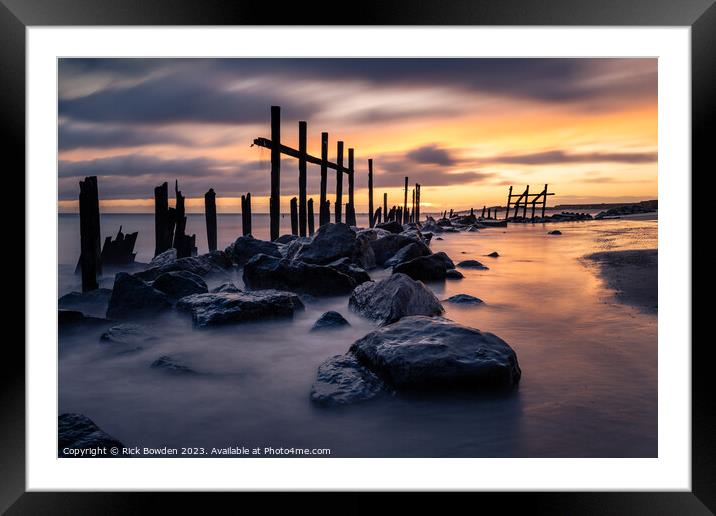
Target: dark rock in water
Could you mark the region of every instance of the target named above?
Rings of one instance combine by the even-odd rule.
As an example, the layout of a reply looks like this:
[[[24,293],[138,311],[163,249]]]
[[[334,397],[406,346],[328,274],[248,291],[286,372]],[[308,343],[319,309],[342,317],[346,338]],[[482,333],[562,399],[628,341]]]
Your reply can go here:
[[[423,224],[422,229],[423,232],[430,232],[434,234],[437,233],[443,233],[444,231],[443,227],[442,227],[437,224],[436,224],[434,220],[430,220]]]
[[[165,355],[160,357],[151,363],[150,367],[154,369],[158,369],[168,373],[182,375],[190,375],[197,374],[196,371],[184,365],[179,363],[172,357]]]
[[[117,351],[124,353],[128,352],[141,350],[147,342],[157,340],[157,337],[146,328],[140,325],[127,323],[123,323],[111,327],[100,336],[100,342],[107,345],[117,346]]]
[[[80,457],[79,454],[67,453],[67,449],[79,450],[88,449],[106,448],[106,454],[101,455],[101,457],[113,457],[109,450],[113,447],[119,448],[120,452],[124,446],[121,442],[100,429],[92,420],[82,414],[72,413],[63,413],[58,418],[58,453],[60,457]],[[83,455],[83,457],[91,457],[91,455]]]
[[[422,256],[427,256],[431,254],[431,250],[423,242],[414,242],[403,247],[389,259],[384,264],[385,267],[394,267],[400,264]]]
[[[421,231],[423,238],[426,243],[430,243],[430,242],[433,237],[433,233],[424,231]]]
[[[454,224],[465,226],[470,226],[477,223],[477,217],[473,214],[468,214],[470,215],[460,216],[455,217],[450,221]]]
[[[149,263],[149,267],[160,267],[168,265],[178,259],[176,248],[171,248],[154,257]]]
[[[476,225],[472,225],[468,227],[467,227],[466,231],[469,232],[479,232],[480,230]]]
[[[349,306],[352,310],[369,319],[375,320],[383,324],[388,324],[408,315],[421,315],[432,316],[442,314],[444,310],[436,296],[423,284],[414,280],[403,274],[392,274],[391,276],[378,282],[366,282],[355,288],[349,300]]]
[[[390,221],[381,223],[375,225],[376,228],[381,229],[397,234],[402,232],[404,228],[399,222],[392,220],[394,221]]]
[[[494,251],[494,252],[488,254],[487,256],[489,257],[496,258],[500,256],[498,253],[499,252]]]
[[[483,304],[484,302],[480,299],[476,297],[466,294],[458,294],[453,296],[443,301],[458,304]]]
[[[384,383],[372,372],[359,364],[353,354],[335,356],[327,360],[320,365],[317,372],[317,377],[311,389],[310,397],[313,402],[325,406],[334,406],[347,405],[367,401],[379,397],[387,392]]]
[[[376,265],[384,265],[386,261],[396,254],[400,249],[412,243],[416,242],[416,239],[400,234],[391,234],[370,242],[370,245],[374,251],[375,261]]]
[[[405,274],[416,280],[427,281],[432,281],[445,279],[447,270],[456,268],[451,259],[443,251],[426,256],[418,257],[398,265],[393,269],[393,273],[400,273]]]
[[[357,285],[371,280],[369,274],[363,269],[354,264],[347,258],[343,258],[330,263],[327,265],[352,278]]]
[[[63,330],[83,327],[103,325],[111,323],[107,319],[88,316],[79,311],[75,310],[59,309],[58,312],[58,329]]]
[[[192,314],[193,324],[197,327],[204,327],[235,323],[241,323],[281,318],[292,318],[295,312],[304,308],[303,304],[298,296],[292,293],[273,290],[264,290],[256,292],[230,292],[218,293],[196,294],[182,298],[177,304],[177,309]]]
[[[560,235],[563,233],[559,230],[553,230],[548,232],[549,235]]]
[[[225,274],[234,266],[230,256],[223,251],[213,251],[203,255],[180,258],[163,266],[152,267],[133,275],[145,281],[153,281],[160,275],[168,272],[181,271],[187,271],[202,277],[218,274]]]
[[[171,308],[171,303],[167,295],[149,285],[134,275],[121,272],[115,275],[114,285],[107,312],[107,317],[111,319],[123,319],[153,316]]]
[[[350,326],[350,324],[340,313],[333,311],[328,311],[321,315],[317,321],[316,321],[310,331],[316,331],[334,329],[338,329],[346,326]]]
[[[399,390],[417,389],[424,390],[438,390],[448,388],[460,388],[475,390],[512,387],[518,383],[521,373],[515,352],[508,344],[495,335],[458,324],[442,317],[411,316],[374,331],[353,343],[349,351],[354,353],[361,364],[370,369],[390,385]]]
[[[443,227],[443,231],[447,233],[458,233],[460,230],[458,228],[454,227]]]
[[[342,223],[330,223],[320,227],[311,240],[307,243],[302,244],[295,253],[286,256],[302,262],[319,265],[326,265],[342,258],[348,258],[353,262],[365,268],[370,268],[374,266],[374,260],[368,237],[358,238],[356,232],[347,225]]]
[[[178,299],[193,294],[204,293],[208,292],[207,285],[201,277],[188,271],[172,271],[160,275],[152,284],[154,288],[164,293],[172,299]]]
[[[443,241],[441,240],[445,240],[441,237],[436,237],[436,240]]]
[[[448,279],[463,279],[464,275],[459,271],[455,269],[448,269],[445,274],[445,278]]]
[[[222,292],[231,293],[237,293],[242,291],[238,287],[231,282],[230,282],[219,285],[210,291],[213,293],[224,293]]]
[[[297,235],[288,234],[284,234],[277,238],[277,239],[273,241],[278,244],[288,244],[293,241],[299,238]],[[263,253],[266,254],[268,253]]]
[[[87,314],[102,314],[106,313],[106,308],[112,293],[111,289],[103,288],[97,289],[85,292],[71,292],[60,297],[58,301],[58,308],[65,309],[78,310]]]
[[[476,260],[465,260],[458,263],[457,266],[463,268],[469,268],[483,270],[488,270],[490,269],[480,262]]]
[[[257,255],[245,265],[243,275],[244,282],[248,288],[256,290],[263,289],[276,289],[309,294],[316,296],[335,296],[350,293],[357,284],[353,278],[330,266],[309,264],[304,262],[277,258],[264,255]]]
[[[277,257],[281,257],[278,245],[272,242],[260,240],[249,235],[247,236],[241,236],[236,239],[234,243],[227,247],[225,251],[238,266],[242,266],[254,256],[261,254]]]

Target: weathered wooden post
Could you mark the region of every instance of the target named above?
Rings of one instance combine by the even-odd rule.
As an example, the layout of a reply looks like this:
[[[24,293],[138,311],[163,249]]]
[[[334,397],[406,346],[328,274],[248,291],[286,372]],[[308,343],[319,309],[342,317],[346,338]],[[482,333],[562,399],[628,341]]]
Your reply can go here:
[[[527,185],[524,196],[525,197],[524,201],[523,210],[523,219],[526,219],[527,207],[527,203],[529,196],[529,185]]]
[[[492,218],[491,213],[491,208],[488,208],[487,213],[487,218],[490,219]]]
[[[544,196],[542,208],[542,218],[546,217],[545,216],[545,213],[547,200],[548,184],[545,184],[544,191]]]
[[[369,227],[372,228],[375,226],[375,217],[373,199],[373,160],[368,158],[368,188],[369,198],[368,202],[369,222]]]
[[[212,187],[205,194],[204,198],[205,202],[205,215],[207,231],[207,236],[208,248],[210,252],[217,250],[217,225],[216,202],[215,200],[216,196]]]
[[[299,121],[299,156],[298,160],[299,168],[299,228],[300,236],[306,237],[307,225],[307,203],[306,180],[306,165],[307,143],[307,122],[303,121]]]
[[[330,222],[330,211],[329,211],[326,197],[327,193],[327,178],[328,146],[328,133],[322,131],[321,140],[320,188],[319,209],[319,226],[322,226]]]
[[[336,163],[337,167],[336,174],[336,199],[334,204],[335,216],[335,222],[338,223],[342,222],[342,197],[343,177],[342,179],[343,171],[343,141],[337,141],[337,152]]]
[[[348,152],[348,203],[349,205],[346,210],[346,223],[350,226],[356,226],[356,222],[354,198],[354,174],[355,170],[354,165],[354,149],[349,147]]]
[[[387,192],[383,194],[383,216],[386,223],[389,219],[388,220],[389,213],[388,209],[387,196]]]
[[[171,240],[170,235],[174,232],[169,230],[169,218],[168,195],[168,184],[165,182],[159,186],[155,187],[154,191],[155,199],[155,256],[165,251],[171,247]]]
[[[271,178],[270,201],[270,239],[273,241],[279,237],[280,217],[280,138],[280,106],[271,106]]]
[[[421,191],[421,184],[417,183],[416,184],[416,207],[415,218],[416,222],[420,222],[420,213]]]
[[[314,217],[314,205],[313,198],[310,198],[307,202],[308,230],[308,234],[312,236],[314,233],[315,226]]]
[[[481,218],[483,218],[484,220],[486,213],[486,207],[484,204],[482,211]]]
[[[411,217],[409,222],[416,222],[414,219],[415,215],[416,197],[416,191],[414,188],[412,191],[412,205],[410,215],[411,213]]]
[[[373,219],[375,224],[377,224],[381,223],[382,215],[382,207],[378,207],[374,214]]]
[[[510,206],[511,202],[512,192],[513,187],[511,185],[509,188],[508,199],[508,203],[507,203],[505,219],[509,218]]]
[[[174,235],[173,246],[177,251],[177,257],[180,258],[192,256],[195,251],[195,235],[190,236],[186,234],[186,225],[187,219],[185,211],[185,198],[178,187],[178,179],[175,183],[176,206],[175,210],[176,226]]]
[[[293,197],[290,201],[290,211],[291,231],[293,235],[298,235],[298,217],[297,198]]]
[[[80,189],[79,198],[80,224],[80,234],[81,246],[80,263],[82,282],[82,292],[98,289],[97,274],[101,273],[100,224],[97,180],[96,176],[90,176],[79,182]]]
[[[403,208],[401,212],[401,216],[400,221],[403,224],[407,222],[404,217],[406,216],[407,210],[408,188],[408,182],[409,178],[406,176],[404,179],[404,203]]]
[[[242,232],[243,236],[247,236],[251,234],[252,230],[251,223],[251,193],[246,194],[241,196],[242,227]]]

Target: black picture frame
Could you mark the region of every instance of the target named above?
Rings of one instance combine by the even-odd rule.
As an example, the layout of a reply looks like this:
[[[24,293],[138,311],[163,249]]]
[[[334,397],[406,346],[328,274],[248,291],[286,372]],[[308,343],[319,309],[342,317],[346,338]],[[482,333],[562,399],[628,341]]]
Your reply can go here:
[[[716,7],[713,0],[549,0],[433,1],[387,0],[357,6],[324,2],[278,4],[270,8],[261,2],[213,0],[0,0],[0,102],[3,166],[7,172],[25,170],[25,29],[32,26],[133,25],[466,25],[691,26],[692,114],[692,171],[714,169],[708,129],[716,126]],[[463,496],[477,497],[466,502],[480,507],[523,508],[537,514],[713,514],[716,510],[716,468],[714,404],[712,399],[710,341],[704,340],[692,344],[692,492],[606,493],[484,493],[452,496],[457,504]],[[104,514],[166,511],[177,502],[186,510],[191,502],[208,504],[205,494],[189,501],[187,494],[149,493],[25,493],[25,351],[16,339],[5,339],[3,346],[0,441],[0,509],[10,514]],[[288,497],[274,494],[264,500],[269,509],[289,502],[293,510],[305,502],[313,510],[337,511],[333,502],[317,501],[308,493]],[[369,499],[379,495],[348,494],[349,500],[340,501],[343,513],[370,510],[385,502]],[[413,494],[408,501],[400,501],[404,512],[408,503],[426,510],[444,510],[443,502],[425,499],[423,494]],[[17,225],[6,238],[18,248],[25,238],[24,226]],[[25,191],[19,174],[15,173],[14,197]]]

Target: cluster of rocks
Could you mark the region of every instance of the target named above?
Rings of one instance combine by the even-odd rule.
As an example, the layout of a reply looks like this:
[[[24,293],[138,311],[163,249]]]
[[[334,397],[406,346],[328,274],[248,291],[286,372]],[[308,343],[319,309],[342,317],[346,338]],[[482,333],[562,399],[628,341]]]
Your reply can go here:
[[[606,217],[617,217],[638,214],[657,212],[658,206],[657,201],[645,201],[640,203],[615,207],[600,212],[593,218],[598,219],[602,219]]]

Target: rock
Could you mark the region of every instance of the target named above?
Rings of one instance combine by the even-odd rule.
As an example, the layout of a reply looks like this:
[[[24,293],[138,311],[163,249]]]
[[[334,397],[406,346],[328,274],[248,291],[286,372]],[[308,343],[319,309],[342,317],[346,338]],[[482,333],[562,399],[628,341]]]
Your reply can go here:
[[[466,231],[469,232],[478,232],[481,230],[476,226],[474,225],[470,225],[472,226],[467,227]]]
[[[156,336],[148,331],[145,327],[137,324],[122,323],[111,327],[100,336],[100,343],[107,345],[111,345],[117,351],[121,353],[125,353],[142,350],[147,342],[157,340]]]
[[[82,414],[74,413],[63,413],[58,418],[58,453],[60,457],[79,457],[79,454],[73,454],[64,450],[70,449],[77,450],[87,450],[101,448],[106,448],[106,454],[101,457],[111,457],[110,448],[117,447],[120,451],[125,447],[122,443],[102,430],[90,419]],[[86,457],[92,455],[83,455]]]
[[[376,228],[385,230],[395,234],[400,234],[403,230],[403,226],[398,222],[394,220],[391,221],[379,223],[375,225]]]
[[[350,277],[354,280],[356,285],[366,282],[371,280],[369,274],[363,269],[354,264],[347,258],[342,258],[333,262],[332,262],[327,265]]]
[[[375,373],[387,383],[398,390],[418,389],[425,390],[438,390],[448,388],[463,388],[477,391],[496,388],[511,388],[519,382],[521,373],[515,352],[507,343],[493,334],[458,324],[442,317],[410,316],[372,332],[353,343],[349,351],[355,354],[360,363]]]
[[[106,319],[88,316],[77,310],[58,309],[58,330],[64,330],[73,329],[82,327],[103,325],[111,322]]]
[[[447,233],[459,233],[460,230],[458,228],[454,227],[443,227],[443,231]]]
[[[171,374],[184,375],[193,375],[198,373],[196,371],[178,362],[170,356],[165,355],[160,357],[151,363],[150,367],[154,369],[158,369]]]
[[[483,270],[489,270],[489,268],[485,266],[480,262],[476,260],[465,260],[458,263],[457,266],[463,268],[469,268]]]
[[[116,274],[112,293],[107,311],[107,317],[111,319],[122,319],[146,317],[153,316],[171,308],[171,303],[167,295],[151,286],[136,276],[121,272]]]
[[[241,323],[281,318],[292,318],[295,312],[304,308],[303,304],[297,295],[292,293],[273,290],[265,290],[256,292],[232,292],[196,294],[181,298],[177,304],[177,309],[191,314],[194,325],[199,328],[234,323]]]
[[[434,220],[427,220],[422,226],[422,231],[425,232],[430,232],[434,234],[437,233],[443,233],[444,229],[440,226],[436,224]]]
[[[394,267],[400,264],[411,260],[418,257],[431,255],[430,249],[423,242],[414,242],[403,247],[389,259],[384,264],[385,267]]]
[[[374,264],[369,243],[369,238],[365,237],[358,239],[355,231],[345,224],[341,223],[329,223],[319,228],[309,242],[300,246],[295,253],[288,255],[292,259],[311,264],[320,265],[325,265],[345,257],[365,268],[371,268]]]
[[[562,232],[559,230],[553,230],[548,232],[549,235],[562,235]]]
[[[389,235],[370,242],[370,245],[374,251],[375,261],[376,265],[384,265],[386,261],[396,254],[400,249],[412,243],[416,242],[416,239],[400,234],[391,234]]]
[[[219,274],[226,274],[228,270],[233,267],[233,263],[229,255],[223,251],[213,251],[203,255],[180,258],[163,266],[152,267],[133,275],[145,281],[153,281],[160,275],[168,272],[183,271],[187,271],[202,277]]]
[[[234,243],[227,247],[225,251],[231,258],[236,265],[243,266],[254,256],[261,254],[277,257],[281,257],[278,245],[272,242],[260,240],[249,235],[247,236],[241,236],[236,239]]]
[[[453,296],[443,301],[456,304],[480,304],[485,303],[481,299],[467,294],[458,294]]]
[[[172,271],[160,275],[152,284],[154,288],[164,293],[169,297],[175,300],[188,295],[208,292],[207,285],[201,277],[193,273],[186,271]]]
[[[177,260],[177,251],[175,248],[171,248],[154,257],[149,263],[149,267],[160,267],[165,266]]]
[[[317,331],[334,329],[338,329],[346,326],[350,326],[350,324],[340,313],[333,311],[329,311],[322,314],[312,327],[310,331]]]
[[[278,244],[288,244],[293,241],[300,237],[296,235],[288,234],[284,234],[277,238],[277,239],[273,241]],[[268,253],[263,253],[266,254]]]
[[[310,393],[310,399],[315,403],[325,406],[334,406],[347,405],[367,401],[378,397],[386,393],[385,385],[375,374],[360,365],[352,354],[334,356],[321,364],[318,369],[317,376]]]
[[[451,227],[452,223],[450,219],[446,218],[441,218],[436,221],[436,224],[444,229],[446,227]]]
[[[231,293],[237,293],[242,291],[238,287],[231,282],[227,282],[220,285],[211,290],[212,293],[224,293],[222,292]]]
[[[458,216],[451,219],[452,223],[455,224],[465,226],[470,226],[477,223],[477,217],[473,214],[469,214],[464,216]]]
[[[58,308],[76,310],[89,314],[102,314],[106,313],[106,308],[112,293],[111,289],[102,288],[83,292],[78,292],[74,291],[64,295],[58,299]]]
[[[421,233],[425,242],[429,244],[433,237],[433,233],[429,232],[421,231]],[[439,239],[442,240],[442,238]]]
[[[276,258],[261,254],[254,257],[245,265],[243,275],[244,282],[247,287],[254,290],[267,289],[276,289],[308,294],[316,296],[335,296],[350,293],[356,284],[354,279],[332,267],[305,263],[300,261]]]
[[[494,258],[496,258],[500,256],[498,253],[499,252],[493,251],[495,252],[490,253],[487,255],[486,256]]]
[[[356,287],[349,299],[349,307],[354,311],[367,318],[386,324],[396,321],[405,316],[412,315],[423,315],[430,316],[441,315],[444,310],[442,306],[431,290],[421,283],[413,280],[405,274],[394,274],[389,277],[378,282],[366,282]]]
[[[379,228],[370,228],[368,229],[364,229],[360,230],[356,233],[358,237],[359,236],[363,235],[370,241],[376,240],[384,237],[393,233],[386,230]]]
[[[393,273],[400,273],[408,275],[415,280],[428,281],[432,281],[445,279],[447,270],[456,268],[451,259],[443,251],[426,256],[421,256],[400,264],[393,268]]]
[[[448,279],[463,279],[464,275],[459,271],[455,269],[448,269],[445,274],[445,278]]]

